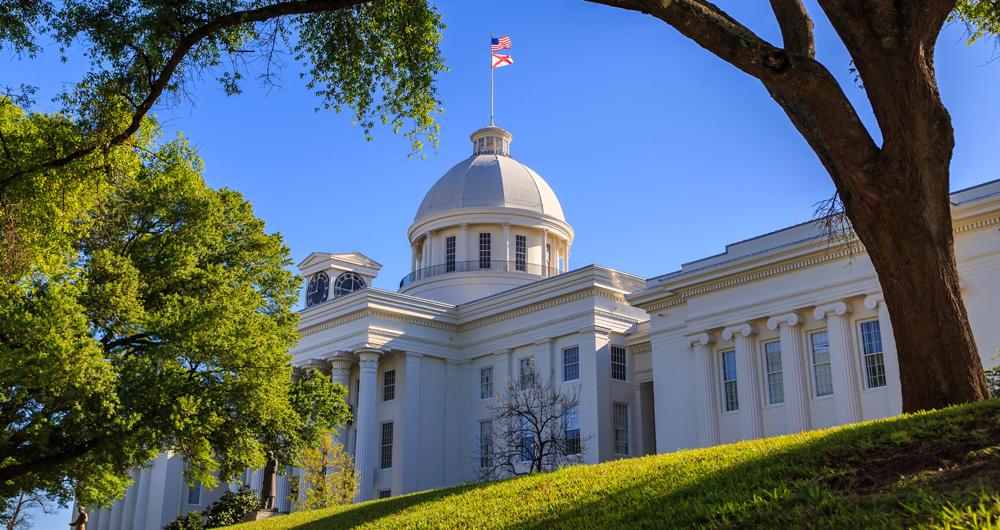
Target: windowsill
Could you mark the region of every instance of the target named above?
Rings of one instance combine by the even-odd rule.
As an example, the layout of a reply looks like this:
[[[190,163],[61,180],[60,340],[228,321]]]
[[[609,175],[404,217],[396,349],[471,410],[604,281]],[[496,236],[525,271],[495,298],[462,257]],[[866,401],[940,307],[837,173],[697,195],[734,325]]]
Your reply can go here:
[[[862,391],[865,393],[876,393],[883,392],[888,390],[888,385],[883,386],[871,388],[867,388]]]
[[[723,416],[728,416],[737,415],[740,411],[740,409],[733,409],[735,410],[727,411],[722,411],[720,414]]]
[[[772,409],[783,408],[785,404],[786,403],[782,402],[780,403],[770,404],[764,405],[763,409]]]
[[[833,394],[829,394],[831,395],[828,395],[816,397],[815,396],[811,398],[811,401],[821,401],[833,399],[835,395]]]

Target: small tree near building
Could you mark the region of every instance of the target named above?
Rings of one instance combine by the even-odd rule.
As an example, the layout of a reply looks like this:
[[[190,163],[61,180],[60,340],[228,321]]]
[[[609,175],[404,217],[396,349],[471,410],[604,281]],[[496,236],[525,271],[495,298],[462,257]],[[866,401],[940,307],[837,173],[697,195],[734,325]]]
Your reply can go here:
[[[586,439],[582,437],[580,428],[578,391],[574,388],[557,388],[551,379],[543,380],[535,371],[522,376],[519,380],[508,379],[504,393],[497,396],[490,408],[490,417],[481,423],[478,462],[480,480],[494,480],[513,476],[552,471],[564,466],[582,463]]]
[[[303,472],[292,492],[291,501],[297,510],[312,510],[350,504],[354,498],[357,487],[357,480],[353,460],[340,443],[335,442],[332,435],[322,437],[320,447],[308,448],[302,451],[298,460],[298,466]]]

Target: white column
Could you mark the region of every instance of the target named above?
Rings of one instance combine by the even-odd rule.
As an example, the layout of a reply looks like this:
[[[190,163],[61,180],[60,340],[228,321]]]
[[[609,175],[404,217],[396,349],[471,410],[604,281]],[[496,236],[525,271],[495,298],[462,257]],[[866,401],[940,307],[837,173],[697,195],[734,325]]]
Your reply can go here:
[[[417,246],[411,242],[411,272],[415,272],[418,268],[418,253]]]
[[[99,530],[109,530],[111,522],[111,510],[108,508],[101,508],[99,511],[99,524],[95,526]]]
[[[88,518],[88,525],[92,528],[99,528],[100,522],[101,509],[98,506],[94,505],[87,508]]]
[[[117,528],[122,530],[130,528],[135,516],[136,503],[138,495],[139,485],[141,474],[140,470],[130,470],[130,476],[133,482],[128,488],[124,501],[124,506],[122,511],[120,523],[118,524]]]
[[[134,530],[141,530],[145,527],[147,506],[149,501],[150,471],[148,462],[141,470],[137,491],[135,506],[131,525],[127,527]]]
[[[567,241],[566,245],[564,266],[566,271],[569,271],[570,269],[569,261],[570,257],[570,247],[571,249],[569,242]]]
[[[787,432],[795,433],[810,429],[811,424],[809,410],[809,392],[806,382],[807,373],[804,354],[802,348],[799,328],[803,319],[795,312],[771,317],[767,322],[768,329],[773,330],[778,329],[780,336],[780,351],[784,396],[784,406]]]
[[[852,344],[849,315],[851,308],[843,300],[816,307],[813,316],[818,320],[826,319],[829,344],[832,378],[837,422],[841,424],[854,423],[862,420],[859,374]]]
[[[865,307],[878,310],[879,325],[882,342],[884,366],[889,395],[891,410],[895,415],[902,412],[901,386],[900,382],[898,354],[889,313],[881,292],[866,297],[864,301]]]
[[[465,262],[469,261],[468,252],[468,227],[467,223],[461,223],[458,243],[457,256],[457,261],[461,262]],[[464,266],[459,266],[458,271],[466,270],[461,268]]]
[[[350,388],[349,382],[353,359],[341,355],[342,354],[328,359],[330,366],[331,383],[342,385],[348,393]],[[337,430],[336,435],[337,442],[343,445],[345,450],[347,450],[346,443],[346,427]],[[345,401],[349,394],[345,393]]]
[[[509,270],[509,265],[508,265],[511,260],[510,241],[510,223],[503,223],[503,227],[505,256],[505,262],[504,271]]]
[[[169,452],[162,452],[154,459],[150,475],[145,526],[146,530],[158,530],[162,528],[163,505],[166,492],[166,484]]]
[[[717,445],[720,440],[718,419],[719,409],[719,393],[717,389],[716,381],[718,372],[710,346],[713,338],[707,332],[688,337],[688,345],[692,348],[696,370],[696,379],[695,383],[698,389],[697,404],[699,445],[705,447]]]
[[[406,352],[404,364],[404,383],[402,436],[397,439],[406,441],[402,447],[403,466],[402,473],[402,493],[410,493],[418,490],[420,435],[420,413],[421,369],[422,353]]]
[[[434,264],[434,255],[433,244],[435,232],[433,231],[428,231],[427,240],[427,267],[432,267]]]
[[[373,499],[375,457],[377,441],[375,436],[376,422],[377,370],[380,352],[372,350],[363,350],[358,353],[359,360],[360,376],[357,417],[355,421],[358,438],[355,457],[355,463],[358,473],[358,486],[357,501],[363,501]]]
[[[122,530],[122,518],[126,500],[123,498],[116,501],[111,508],[110,521],[110,530]]]
[[[548,231],[547,227],[542,229],[541,262],[542,276],[548,276],[549,272],[547,264],[548,264]]]
[[[752,337],[755,333],[754,327],[747,323],[743,323],[738,325],[725,328],[722,335],[725,340],[734,339],[737,370],[739,413],[742,439],[754,439],[762,437],[763,433],[760,393],[757,376],[759,372],[757,358]]]

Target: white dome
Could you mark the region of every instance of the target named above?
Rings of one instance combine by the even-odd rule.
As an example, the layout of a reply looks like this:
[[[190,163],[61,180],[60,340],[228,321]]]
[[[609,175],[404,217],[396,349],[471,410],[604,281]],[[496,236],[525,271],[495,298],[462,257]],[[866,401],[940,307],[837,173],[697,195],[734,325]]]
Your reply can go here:
[[[535,171],[509,157],[506,151],[507,142],[500,143],[503,137],[509,141],[510,134],[498,128],[488,127],[473,133],[472,140],[477,147],[473,156],[455,165],[431,187],[418,208],[415,221],[441,212],[464,208],[485,207],[516,208],[541,213],[565,222],[564,214],[558,199],[549,185]],[[496,144],[476,145],[478,139],[488,142],[491,138],[497,138]]]

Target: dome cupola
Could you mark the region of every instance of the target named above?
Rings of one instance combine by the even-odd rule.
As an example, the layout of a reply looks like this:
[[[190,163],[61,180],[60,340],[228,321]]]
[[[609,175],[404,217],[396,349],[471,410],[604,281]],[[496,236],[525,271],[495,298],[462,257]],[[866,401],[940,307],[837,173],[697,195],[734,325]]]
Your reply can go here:
[[[476,130],[470,137],[473,145],[472,156],[456,164],[434,183],[421,202],[408,233],[413,252],[412,272],[401,280],[400,288],[402,292],[452,303],[461,303],[521,285],[568,270],[569,251],[574,232],[566,221],[560,202],[550,186],[539,174],[510,156],[511,133],[493,125]]]

